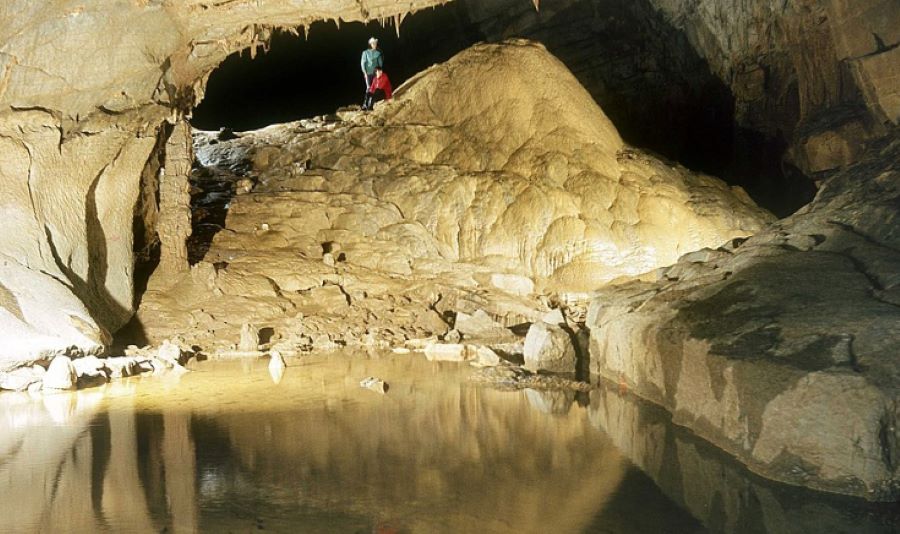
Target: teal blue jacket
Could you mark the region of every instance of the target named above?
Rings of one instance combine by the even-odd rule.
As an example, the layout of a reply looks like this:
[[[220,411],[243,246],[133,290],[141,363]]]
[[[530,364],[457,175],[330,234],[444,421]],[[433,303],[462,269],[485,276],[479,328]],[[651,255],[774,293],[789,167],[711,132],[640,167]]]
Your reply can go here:
[[[383,56],[381,50],[369,48],[363,51],[361,59],[361,67],[364,74],[373,75],[376,68],[383,68]]]

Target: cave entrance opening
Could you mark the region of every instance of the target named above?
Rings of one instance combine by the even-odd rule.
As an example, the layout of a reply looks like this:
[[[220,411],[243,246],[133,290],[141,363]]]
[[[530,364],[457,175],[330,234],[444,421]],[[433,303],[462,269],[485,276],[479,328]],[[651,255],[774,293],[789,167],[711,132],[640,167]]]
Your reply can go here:
[[[464,32],[454,31],[461,27],[460,13],[452,3],[412,14],[404,18],[398,32],[394,21],[361,23],[316,22],[297,35],[277,31],[269,43],[267,51],[259,50],[255,57],[247,51],[232,54],[210,75],[203,100],[193,111],[191,123],[195,129],[245,131],[279,123],[333,113],[338,107],[362,104],[365,86],[360,67],[360,56],[370,37],[376,37],[384,55],[385,67],[394,87],[432,64],[442,62],[475,42]]]

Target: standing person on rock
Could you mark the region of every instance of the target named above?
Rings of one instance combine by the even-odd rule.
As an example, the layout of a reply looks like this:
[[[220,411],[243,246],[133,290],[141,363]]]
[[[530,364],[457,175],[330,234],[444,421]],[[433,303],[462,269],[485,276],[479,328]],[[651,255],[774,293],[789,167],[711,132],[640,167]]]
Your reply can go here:
[[[390,100],[392,97],[392,87],[389,79],[386,73],[380,67],[376,69],[375,74],[367,91],[365,100],[363,106],[363,110],[372,110],[376,101],[385,100]]]
[[[361,67],[364,77],[366,88],[366,93],[368,93],[375,75],[376,69],[383,68],[383,56],[382,52],[378,47],[378,39],[372,36],[368,42],[370,47],[362,52],[361,61]]]

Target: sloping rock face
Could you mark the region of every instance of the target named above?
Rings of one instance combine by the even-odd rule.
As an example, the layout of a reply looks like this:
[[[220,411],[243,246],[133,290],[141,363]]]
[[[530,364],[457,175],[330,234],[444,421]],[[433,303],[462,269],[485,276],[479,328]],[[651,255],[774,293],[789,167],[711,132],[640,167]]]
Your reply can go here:
[[[326,18],[357,20],[392,17],[440,2],[433,0],[414,0],[400,4],[385,0],[321,0],[299,4],[286,0],[243,0],[219,3],[196,0],[117,2],[90,0],[75,2],[39,2],[12,0],[0,6],[0,161],[0,211],[5,229],[0,236],[0,253],[36,274],[43,273],[65,286],[71,295],[57,301],[62,309],[72,309],[70,301],[79,299],[91,314],[83,319],[88,331],[116,330],[128,320],[133,310],[133,211],[138,199],[141,172],[156,147],[160,125],[189,110],[201,95],[205,77],[231,52],[264,44],[275,27],[292,29]],[[47,330],[47,323],[26,318],[23,325],[34,335],[58,339],[29,351],[5,352],[11,338],[4,336],[3,360],[29,359],[37,352],[55,352],[60,345],[74,345],[91,352],[97,346],[65,328]],[[0,278],[4,286],[15,282]]]
[[[109,334],[95,325],[87,309],[71,290],[58,280],[46,274],[29,270],[13,259],[0,254],[0,337],[3,341],[0,351],[0,372],[66,353],[99,353],[109,341]]]
[[[791,483],[878,500],[896,500],[900,494],[900,426],[900,239],[897,203],[900,198],[900,141],[889,140],[872,149],[864,160],[831,179],[808,208],[745,241],[737,241],[727,247],[688,255],[672,267],[660,270],[657,283],[635,283],[597,293],[589,313],[591,367],[594,373],[617,381],[672,411],[676,423],[686,426],[726,450],[764,476]]]
[[[565,67],[539,45],[526,41],[510,41],[495,45],[478,45],[422,74],[397,91],[397,99],[371,114],[344,113],[345,120],[310,128],[308,123],[275,126],[214,146],[223,153],[246,152],[256,163],[258,183],[249,194],[237,196],[231,203],[224,230],[217,234],[204,260],[169,291],[150,291],[138,315],[145,332],[153,339],[180,332],[205,346],[235,339],[230,328],[248,321],[312,339],[322,335],[340,343],[389,342],[442,333],[447,329],[437,312],[478,310],[458,301],[483,302],[482,308],[506,326],[536,319],[545,307],[533,296],[495,282],[507,275],[526,275],[536,294],[582,292],[622,276],[637,275],[670,263],[682,253],[756,232],[772,217],[720,181],[664,162],[624,145],[609,121]]]

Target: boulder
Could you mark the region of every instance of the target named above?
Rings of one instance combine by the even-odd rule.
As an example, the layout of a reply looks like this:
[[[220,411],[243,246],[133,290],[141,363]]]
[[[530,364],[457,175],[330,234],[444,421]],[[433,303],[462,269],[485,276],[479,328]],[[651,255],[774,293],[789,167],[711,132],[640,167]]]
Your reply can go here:
[[[483,346],[476,346],[474,353],[474,358],[470,362],[471,365],[477,367],[488,367],[500,365],[503,360],[499,357],[495,351],[490,348]]]
[[[576,352],[569,333],[562,327],[540,321],[532,324],[527,333],[524,348],[525,368],[531,371],[544,371],[556,373],[574,373],[576,369]]]
[[[533,280],[526,276],[513,274],[493,273],[490,278],[490,282],[493,287],[512,294],[520,296],[529,296],[534,293],[535,287]]]
[[[173,343],[169,340],[165,340],[160,346],[157,351],[156,357],[160,360],[170,365],[180,365],[183,357],[182,349],[178,345]]]
[[[459,362],[468,360],[474,357],[475,351],[473,346],[455,343],[430,343],[424,348],[424,353],[427,359],[433,361],[452,361]]]
[[[567,322],[563,313],[561,309],[556,308],[549,311],[543,315],[542,320],[543,322],[551,325],[562,326],[566,326]]]
[[[475,338],[499,338],[510,335],[510,331],[498,323],[483,310],[477,310],[472,315],[462,312],[458,312],[455,319],[454,328],[462,334],[466,339]]]
[[[0,389],[12,391],[23,391],[29,388],[32,384],[41,382],[45,373],[44,369],[39,366],[21,368],[8,372],[0,372]],[[35,368],[41,369],[40,373]]]
[[[76,359],[72,362],[78,378],[87,377],[96,377],[100,375],[106,376],[105,362],[95,356],[88,356]]]
[[[137,358],[131,357],[114,357],[112,358],[107,358],[104,362],[109,374],[110,378],[122,378],[141,373],[143,371],[140,366]]]
[[[46,389],[66,390],[75,389],[77,382],[77,376],[74,364],[70,358],[66,356],[57,356],[51,362],[43,379],[43,387]]]

